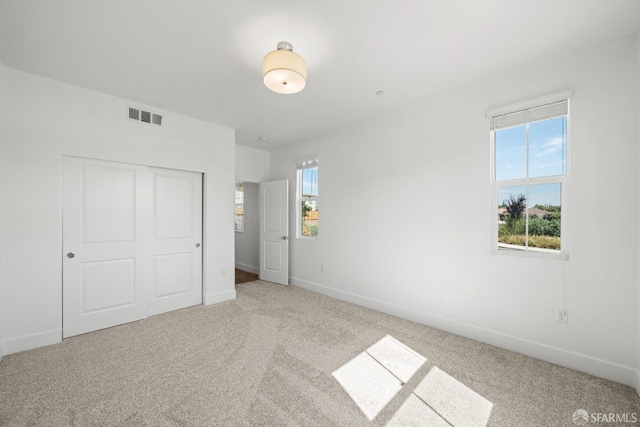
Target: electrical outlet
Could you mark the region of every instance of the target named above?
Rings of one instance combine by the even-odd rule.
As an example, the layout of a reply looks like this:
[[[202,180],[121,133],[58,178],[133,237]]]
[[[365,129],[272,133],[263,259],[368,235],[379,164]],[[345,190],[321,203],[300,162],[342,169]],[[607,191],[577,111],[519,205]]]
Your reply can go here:
[[[320,270],[323,274],[325,271],[325,266],[323,265],[320,266]]]
[[[568,310],[564,308],[557,308],[556,311],[556,321],[559,322],[564,323],[568,323]]]
[[[222,269],[221,272],[221,277],[226,277],[226,269]]]

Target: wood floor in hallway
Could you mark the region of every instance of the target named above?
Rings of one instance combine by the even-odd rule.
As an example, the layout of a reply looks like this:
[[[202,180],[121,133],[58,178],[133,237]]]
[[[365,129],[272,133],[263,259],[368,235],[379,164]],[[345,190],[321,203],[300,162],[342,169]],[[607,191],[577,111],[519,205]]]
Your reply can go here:
[[[235,271],[235,285],[239,284],[253,281],[258,280],[258,275],[242,270],[236,268]]]

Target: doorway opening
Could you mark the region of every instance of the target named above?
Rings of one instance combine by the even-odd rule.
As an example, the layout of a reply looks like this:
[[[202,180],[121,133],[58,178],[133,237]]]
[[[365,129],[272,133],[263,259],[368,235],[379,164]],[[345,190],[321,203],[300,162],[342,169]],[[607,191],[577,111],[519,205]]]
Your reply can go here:
[[[252,273],[236,268],[235,271],[235,283],[236,285],[240,284],[254,281],[259,280],[259,276],[256,274]]]
[[[258,280],[259,264],[259,184],[240,181],[236,181],[235,190],[235,205],[234,209],[235,229],[235,284],[244,283],[251,281]]]

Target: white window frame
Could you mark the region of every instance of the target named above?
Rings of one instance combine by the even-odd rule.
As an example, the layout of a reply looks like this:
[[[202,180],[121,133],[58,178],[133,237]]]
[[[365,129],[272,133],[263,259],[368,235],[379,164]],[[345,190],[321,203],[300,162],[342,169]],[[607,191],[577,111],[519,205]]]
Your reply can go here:
[[[498,108],[487,110],[486,117],[491,120],[498,117],[540,107],[567,100],[566,131],[566,155],[565,174],[561,175],[505,180],[496,181],[496,171],[495,130],[490,127],[490,144],[491,166],[490,170],[491,194],[491,253],[497,255],[520,256],[535,258],[542,258],[564,260],[569,260],[569,209],[570,143],[570,99],[573,93],[572,89]],[[529,247],[525,248],[518,246],[509,251],[508,245],[498,243],[498,196],[500,187],[519,186],[525,186],[526,190],[527,203],[529,199],[529,187],[533,185],[559,183],[561,187],[561,204],[562,208],[561,223],[561,247],[559,251]],[[526,123],[533,123],[537,120],[531,120]],[[526,212],[525,217],[528,221],[528,216]],[[527,140],[527,150],[529,149]]]
[[[318,235],[314,236],[307,236],[302,234],[302,201],[315,201],[319,205],[319,185],[320,177],[318,156],[312,156],[302,159],[296,160],[296,226],[296,238],[306,240],[317,240],[320,233],[319,230],[319,220],[318,223]],[[303,196],[302,170],[309,169],[314,167],[318,167],[318,196]]]

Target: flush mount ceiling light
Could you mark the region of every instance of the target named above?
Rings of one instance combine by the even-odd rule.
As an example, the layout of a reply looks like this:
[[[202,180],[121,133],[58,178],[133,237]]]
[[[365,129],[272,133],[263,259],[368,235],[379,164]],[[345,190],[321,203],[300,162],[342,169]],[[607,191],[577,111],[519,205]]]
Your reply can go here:
[[[272,91],[282,94],[291,94],[299,92],[306,86],[306,61],[299,55],[292,51],[292,45],[287,42],[280,42],[277,46],[277,50],[271,52],[266,55],[263,60],[263,80],[265,85]]]

